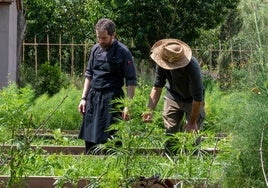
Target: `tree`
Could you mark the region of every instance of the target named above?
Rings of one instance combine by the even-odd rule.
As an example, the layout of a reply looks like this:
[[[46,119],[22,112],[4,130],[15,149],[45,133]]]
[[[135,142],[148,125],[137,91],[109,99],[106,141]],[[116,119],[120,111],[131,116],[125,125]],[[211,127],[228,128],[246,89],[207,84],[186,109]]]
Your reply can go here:
[[[56,40],[61,32],[64,41],[68,42],[74,37],[75,41],[82,42],[86,40],[95,41],[95,35],[94,26],[99,18],[106,17],[114,20],[117,26],[117,36],[133,50],[135,57],[148,58],[150,47],[159,39],[171,37],[178,38],[196,46],[195,42],[199,37],[203,31],[215,28],[224,21],[229,12],[237,7],[239,0],[219,0],[215,1],[207,0],[186,0],[182,1],[178,0],[104,0],[45,0],[25,0],[27,27],[26,39],[33,39],[33,35],[37,35],[38,39],[43,40],[49,33],[51,41]]]
[[[84,0],[24,0],[25,8],[25,14],[27,22],[27,29],[25,39],[33,42],[34,36],[37,36],[37,39],[42,42],[46,40],[46,36],[50,34],[50,40],[53,42],[58,42],[59,35],[62,35],[63,40],[66,42],[70,42],[73,36],[76,42],[84,42],[87,36],[90,35],[88,28],[89,27],[87,19],[88,19],[88,15],[85,7],[88,1]]]
[[[88,2],[87,0],[24,0],[25,8],[25,15],[27,23],[25,39],[26,42],[33,42],[36,36],[37,43],[47,43],[47,36],[49,36],[49,43],[59,43],[59,38],[61,38],[61,43],[69,44],[74,43],[84,43],[89,38],[93,38],[95,35],[90,28],[91,28],[91,24],[88,21],[88,13],[85,8]],[[71,51],[69,47],[62,47],[62,60],[63,70],[70,72]],[[75,49],[75,60],[78,64],[79,69],[80,73],[83,66],[83,55],[84,51],[83,47]],[[47,53],[46,46],[38,46],[38,63],[41,64],[47,62]],[[50,61],[52,65],[57,63],[59,54],[58,46],[50,47]],[[30,64],[33,59],[32,50],[26,50],[30,54],[26,54],[25,63]]]
[[[114,1],[105,0],[106,7],[111,7],[113,13],[115,14],[114,19],[120,29],[120,34],[128,39],[132,39],[134,42],[133,49],[142,57],[148,57],[149,50],[153,43],[160,39],[172,37],[181,39],[193,45],[200,35],[202,30],[207,30],[215,28],[224,21],[229,12],[237,7],[239,0],[219,0],[215,1],[207,0],[187,0],[183,1],[177,0],[163,0],[159,1],[151,0],[112,0]]]

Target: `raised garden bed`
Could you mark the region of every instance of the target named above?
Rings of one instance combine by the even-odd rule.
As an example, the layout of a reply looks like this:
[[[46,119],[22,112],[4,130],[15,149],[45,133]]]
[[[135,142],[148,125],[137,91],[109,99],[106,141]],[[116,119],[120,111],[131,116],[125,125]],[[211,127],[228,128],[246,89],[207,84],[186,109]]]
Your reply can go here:
[[[41,129],[33,136],[37,138],[49,139],[53,139],[55,138],[55,134],[59,133],[61,137],[66,137],[76,139],[78,139],[79,130],[51,130]],[[219,140],[227,137],[228,135],[225,133],[217,133],[215,136],[215,140]],[[32,135],[38,130],[34,129],[32,129],[26,132],[29,134],[33,134]],[[19,135],[23,136],[25,134],[24,131],[21,130],[19,133]],[[203,140],[207,139],[209,137],[203,136],[202,139]]]
[[[29,151],[38,150],[38,153],[32,158],[37,160],[36,156],[46,157],[40,160],[48,167],[54,172],[46,171],[46,170],[35,173],[30,173],[36,171],[33,169],[43,169],[41,168],[36,168],[36,164],[40,166],[38,162],[28,165],[31,170],[25,174],[31,175],[24,180],[22,185],[26,188],[31,187],[36,187],[40,188],[45,187],[55,187],[55,182],[60,181],[64,183],[64,187],[68,188],[77,187],[85,187],[91,183],[90,180],[96,181],[90,177],[87,179],[79,179],[77,186],[67,182],[65,183],[65,179],[61,179],[61,176],[68,176],[67,180],[73,180],[72,176],[69,177],[70,172],[79,172],[79,177],[86,177],[89,175],[101,177],[105,168],[99,168],[101,169],[99,174],[94,174],[93,169],[98,169],[104,162],[111,158],[116,161],[118,160],[123,167],[128,166],[130,162],[130,167],[141,169],[145,168],[148,169],[149,165],[152,165],[152,168],[156,167],[157,171],[153,170],[148,173],[144,173],[145,170],[141,170],[142,174],[152,175],[156,172],[160,174],[166,174],[163,169],[170,164],[168,168],[172,169],[174,165],[179,161],[177,156],[167,156],[164,149],[160,146],[162,142],[159,139],[159,143],[154,145],[149,142],[149,145],[144,144],[145,148],[140,145],[133,149],[133,153],[130,148],[122,148],[123,152],[121,152],[121,148],[115,148],[116,152],[108,156],[105,152],[98,153],[95,158],[102,161],[96,165],[95,161],[93,162],[89,162],[89,168],[83,168],[88,165],[80,164],[80,161],[88,161],[92,155],[86,156],[85,160],[81,160],[84,154],[85,146],[84,148],[83,142],[77,142],[77,131],[72,132],[64,131],[42,131],[35,134],[22,132],[20,136],[26,136],[24,140],[28,140],[27,135],[34,135],[34,140],[31,145]],[[224,135],[218,135],[218,137],[209,138],[209,140],[202,145],[196,154],[210,154],[212,155],[205,159],[212,160],[219,152],[214,142],[226,137]],[[184,181],[173,179],[167,179],[172,182],[172,184],[180,186],[184,183],[184,185],[188,184],[192,187],[203,187],[205,180],[190,181],[186,180]],[[156,181],[147,178],[134,181],[131,188],[137,188],[147,186],[151,186]],[[180,168],[173,174],[169,177],[187,177],[187,166],[182,167],[180,163]],[[68,137],[72,138],[72,144],[76,143],[72,147],[68,143],[62,142],[69,145],[41,145],[44,144],[61,144],[62,138],[64,137]],[[57,162],[53,162],[59,157],[70,157],[75,160],[71,160],[67,159],[67,166]],[[0,149],[1,152],[8,153],[12,146],[16,148],[18,146],[2,145]],[[116,164],[112,169],[117,169],[118,162],[114,162],[108,161],[104,167]],[[189,158],[187,158],[188,154],[192,155],[192,153],[185,153],[187,155],[182,157],[185,158],[186,164],[190,163],[193,165]],[[9,177],[7,176],[0,176],[0,182],[7,182]],[[80,174],[80,169],[90,169],[87,171]],[[198,177],[207,177],[198,173],[197,172]],[[197,163],[199,157],[193,156]],[[7,171],[2,174],[14,174]],[[108,181],[106,181],[101,178],[102,184]],[[50,167],[55,164],[57,168],[52,168]],[[212,148],[203,148],[211,145],[212,145]],[[154,158],[156,157],[160,158],[160,162]],[[163,168],[157,166],[161,164],[164,165]],[[58,175],[58,177],[49,176],[52,175]],[[205,141],[206,137],[200,138]],[[119,152],[117,157],[117,149]],[[115,170],[115,174],[119,172]],[[105,178],[110,177],[105,175]],[[46,181],[46,184],[41,182]],[[150,146],[154,146],[151,149]],[[18,150],[19,152],[24,150]],[[26,154],[26,160],[28,155]],[[131,155],[137,155],[134,157]],[[135,163],[136,160],[139,163]],[[121,167],[121,172],[123,168]]]
[[[190,179],[186,180],[170,179],[165,179],[161,180],[156,177],[152,177],[148,178],[141,177],[140,179],[131,183],[131,188],[142,188],[146,187],[155,188],[168,188],[179,187],[190,186],[193,188],[199,188],[206,187],[206,179]],[[56,186],[55,184],[57,180],[62,177],[48,176],[28,176],[30,177],[25,178],[25,180],[21,182],[21,184],[13,186],[13,188],[55,188]],[[94,177],[92,177],[88,179],[83,178],[78,180],[77,184],[74,185],[69,182],[64,183],[63,187],[66,188],[83,188],[87,187],[91,183],[89,179],[97,179]],[[8,182],[9,176],[0,176],[0,188],[6,188],[5,185]],[[218,185],[213,185],[213,188],[218,188]]]
[[[27,132],[20,130],[18,134],[23,137],[25,134],[29,135],[34,135],[34,138],[50,139],[54,139],[55,138],[55,134],[59,134],[61,137],[65,137],[75,139],[79,138],[78,137],[79,130],[49,130],[41,129],[39,130],[33,129],[29,130],[27,130]]]
[[[47,154],[57,154],[70,155],[68,154],[75,155],[80,155],[84,154],[85,148],[84,146],[63,146],[57,145],[59,146],[45,145],[42,145],[38,146],[31,146],[31,148],[35,150],[39,148],[45,151],[46,151]],[[135,151],[138,154],[145,154],[143,155],[154,153],[160,155],[165,155],[165,151],[164,149],[152,148],[139,148],[139,149]],[[207,154],[216,154],[219,152],[217,148],[205,148],[199,151],[202,153]],[[1,146],[1,150],[5,152],[5,151],[10,149],[13,146],[9,145],[4,145],[6,146]],[[105,152],[99,154],[103,155],[105,154]]]

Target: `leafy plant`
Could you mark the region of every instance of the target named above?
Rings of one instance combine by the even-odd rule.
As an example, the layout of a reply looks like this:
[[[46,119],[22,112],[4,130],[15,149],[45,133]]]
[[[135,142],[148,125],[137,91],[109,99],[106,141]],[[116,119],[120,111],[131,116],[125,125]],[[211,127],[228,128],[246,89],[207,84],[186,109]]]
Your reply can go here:
[[[141,116],[143,111],[146,107],[147,98],[145,94],[149,92],[146,86],[139,88],[138,92],[132,100],[126,99],[126,98],[113,101],[118,105],[115,111],[119,111],[126,105],[128,108],[131,119],[126,121],[119,119],[117,123],[113,124],[109,129],[116,131],[116,133],[113,138],[103,145],[101,145],[94,151],[99,152],[99,151],[106,152],[110,155],[115,157],[115,161],[107,161],[104,172],[99,180],[101,187],[107,185],[107,181],[111,187],[123,186],[128,187],[142,176],[146,177],[157,176],[159,175],[164,178],[169,178],[174,177],[175,179],[183,177],[189,178],[196,177],[206,177],[211,180],[210,174],[208,175],[207,170],[211,165],[212,158],[201,155],[197,157],[193,156],[193,153],[201,146],[194,146],[193,144],[197,138],[196,135],[185,133],[179,133],[175,135],[175,138],[182,141],[181,143],[176,145],[179,150],[184,152],[178,152],[174,158],[166,153],[166,156],[161,164],[156,160],[157,156],[150,148],[160,149],[158,155],[163,152],[164,144],[167,139],[170,139],[164,132],[162,119],[160,111],[154,112],[154,118],[152,123],[143,123]],[[195,168],[202,163],[203,170]],[[147,155],[140,153],[141,149],[145,150]],[[185,152],[186,148],[188,152]]]
[[[109,182],[111,186],[129,186],[141,176],[145,177],[158,176],[162,178],[171,178],[179,179],[185,184],[198,184],[194,178],[205,181],[208,186],[216,183],[224,187],[241,186],[245,187],[254,186],[265,187],[259,149],[262,132],[263,134],[263,164],[267,164],[265,148],[267,148],[266,135],[267,94],[264,79],[262,87],[259,88],[260,92],[251,92],[251,88],[245,91],[222,92],[216,84],[206,93],[206,105],[207,117],[205,129],[201,134],[210,137],[196,147],[192,145],[196,138],[193,134],[179,133],[173,136],[179,141],[175,148],[179,150],[179,155],[174,156],[168,155],[160,156],[152,152],[151,148],[163,149],[165,141],[170,137],[165,137],[161,113],[161,104],[154,114],[154,120],[151,124],[142,122],[141,115],[146,107],[147,99],[150,90],[150,86],[143,84],[139,87],[133,100],[123,99],[114,101],[119,104],[115,110],[120,111],[122,107],[127,106],[131,117],[131,121],[124,121],[120,120],[110,128],[117,131],[113,139],[99,147],[110,154],[102,158],[98,156],[81,156],[77,158],[65,156],[50,155],[44,159],[38,152],[28,149],[32,137],[26,129],[34,127],[36,121],[39,114],[37,109],[42,112],[48,111],[42,118],[46,119],[52,112],[57,118],[51,122],[54,116],[49,117],[47,123],[54,122],[63,117],[69,117],[74,112],[81,118],[79,114],[73,106],[76,106],[80,95],[75,87],[64,89],[53,97],[41,96],[33,108],[34,91],[24,88],[19,89],[13,86],[9,89],[4,89],[0,94],[0,129],[6,132],[0,138],[2,143],[10,142],[16,145],[12,154],[5,155],[1,154],[1,174],[11,174],[10,165],[16,166],[18,171],[12,171],[13,175],[17,177],[32,175],[53,175],[63,177],[56,182],[60,186],[72,178],[74,185],[79,178],[87,178],[95,176],[90,182],[91,187],[107,187]],[[219,148],[219,153],[212,155],[198,152],[207,147]],[[68,99],[54,112],[50,109],[63,98],[68,93]],[[215,143],[215,136],[217,132],[225,132],[230,135]],[[59,143],[65,144],[61,137],[61,132],[56,129],[53,134]],[[58,113],[63,105],[65,111],[65,102],[72,109],[67,113]],[[25,139],[21,140],[16,130],[24,128]],[[44,108],[42,106],[45,100],[49,105]],[[43,124],[40,117],[38,125]],[[13,184],[18,180],[14,177]],[[140,154],[142,148],[145,152]]]
[[[57,93],[62,89],[60,88],[66,88],[70,83],[70,78],[68,78],[68,75],[61,71],[59,66],[57,64],[53,65],[50,64],[50,62],[47,62],[43,64],[42,63],[37,73],[35,71],[33,68],[25,63],[21,65],[20,74],[21,75],[20,80],[20,87],[24,87],[28,84],[30,84],[35,91],[35,94],[37,97],[43,94],[47,94],[50,96],[52,96]]]
[[[26,136],[22,138],[19,134],[19,130],[23,129],[27,130],[32,125],[31,116],[29,109],[30,106],[33,102],[34,95],[33,91],[30,86],[25,87],[20,89],[12,82],[8,87],[4,88],[0,93],[0,126],[5,132],[6,136],[0,138],[1,143],[5,144],[10,139],[13,146],[7,156],[1,155],[0,159],[8,157],[9,160],[5,160],[5,163],[9,164],[10,168],[10,178],[7,187],[10,187],[22,179],[19,178],[23,177],[25,164],[27,163],[27,159],[25,158],[26,154],[31,152],[31,148],[29,146],[29,141]]]
[[[57,65],[53,65],[55,66],[50,65],[50,62],[45,62],[47,63],[42,64],[39,71],[37,75],[38,81],[35,88],[38,96],[39,95],[46,93],[50,96],[51,96],[59,92],[62,87],[66,86],[66,82],[65,84],[66,79],[64,79],[64,75],[61,71],[59,66]]]
[[[144,90],[140,89],[138,94],[132,100],[126,99],[119,99],[114,101],[117,105],[116,111],[120,111],[124,106],[128,107],[129,114],[132,120],[126,121],[119,119],[117,123],[111,126],[111,130],[115,130],[116,132],[114,138],[104,145],[105,150],[109,150],[107,152],[117,156],[115,164],[109,164],[109,168],[118,169],[116,173],[118,177],[113,177],[119,179],[122,185],[128,186],[131,178],[133,178],[132,169],[135,169],[135,164],[140,164],[139,158],[138,149],[143,146],[150,140],[152,141],[151,146],[155,146],[159,147],[160,144],[157,140],[153,139],[153,132],[158,130],[157,124],[153,125],[153,124],[149,125],[142,122],[141,114],[144,108],[145,108],[144,104],[147,99],[144,95]],[[117,143],[121,143],[119,147]],[[107,173],[109,174],[109,170]],[[157,120],[157,118],[154,119]]]
[[[23,178],[27,176],[27,172],[25,170],[27,166],[34,158],[33,156],[37,155],[41,150],[34,151],[30,146],[34,135],[30,134],[29,130],[32,126],[32,121],[30,107],[33,103],[34,93],[30,86],[23,88],[18,88],[15,83],[11,83],[8,87],[3,89],[0,93],[0,113],[2,118],[0,119],[1,127],[4,127],[5,131],[8,136],[8,140],[0,140],[4,144],[10,140],[11,142],[11,149],[4,152],[8,153],[2,156],[1,153],[0,159],[4,158],[4,165],[8,166],[10,173],[10,177],[7,183],[7,187],[12,187],[16,185],[20,186],[23,182]],[[33,134],[36,134],[40,128],[42,128],[46,122],[51,116],[57,108],[56,107],[47,118],[39,125],[37,131]],[[34,155],[31,157],[27,157],[31,154]],[[62,100],[59,105],[64,101]]]

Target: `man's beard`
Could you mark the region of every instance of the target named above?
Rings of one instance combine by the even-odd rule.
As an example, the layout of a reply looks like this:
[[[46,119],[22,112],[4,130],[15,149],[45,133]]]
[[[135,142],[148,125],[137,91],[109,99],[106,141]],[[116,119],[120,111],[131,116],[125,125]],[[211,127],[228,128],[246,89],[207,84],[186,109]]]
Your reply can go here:
[[[107,49],[113,44],[114,40],[110,40],[112,41],[108,44],[101,44],[100,42],[100,46],[105,50]]]
[[[103,45],[105,44],[100,44],[101,48],[106,49],[108,49],[109,48],[111,44],[107,44]]]

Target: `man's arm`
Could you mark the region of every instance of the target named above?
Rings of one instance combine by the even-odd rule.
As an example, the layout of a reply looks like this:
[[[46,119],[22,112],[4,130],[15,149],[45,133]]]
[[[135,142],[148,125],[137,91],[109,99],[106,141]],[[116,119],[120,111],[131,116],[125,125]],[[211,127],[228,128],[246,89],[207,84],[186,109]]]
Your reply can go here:
[[[91,81],[92,80],[88,77],[85,78],[84,86],[81,99],[78,107],[78,111],[82,114],[86,113],[85,112],[86,104],[87,93],[88,94],[90,87]]]
[[[162,88],[160,87],[153,87],[150,94],[149,101],[147,106],[150,110],[154,110],[155,109],[160,98],[162,92]]]
[[[160,98],[162,92],[162,88],[160,87],[153,87],[150,94],[148,103],[147,107],[147,111],[143,113],[142,118],[143,116],[143,121],[146,122],[151,122],[153,117],[152,111],[155,109]]]
[[[133,85],[128,85],[127,88],[127,97],[128,95],[129,99],[132,99],[134,97],[135,91],[135,87],[137,86]],[[124,107],[122,114],[122,119],[125,120],[130,120],[130,118],[128,112],[128,108],[126,107]]]
[[[185,126],[186,131],[196,131],[198,130],[198,126],[197,123],[198,117],[200,113],[200,109],[203,102],[201,101],[197,101],[193,100],[191,114],[190,113],[190,118],[189,122],[186,123],[186,128]]]
[[[134,85],[128,85],[127,88],[127,96],[131,99],[134,97],[135,91],[136,86]]]

